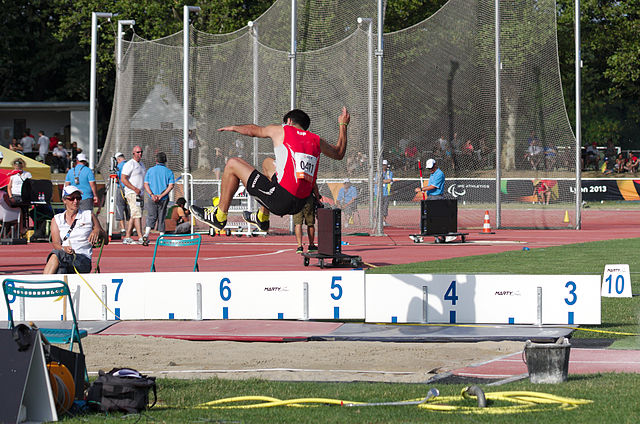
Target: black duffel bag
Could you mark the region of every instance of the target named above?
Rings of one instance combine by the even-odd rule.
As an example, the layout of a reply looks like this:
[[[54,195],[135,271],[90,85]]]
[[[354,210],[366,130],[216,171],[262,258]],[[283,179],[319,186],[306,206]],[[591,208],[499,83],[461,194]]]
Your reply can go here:
[[[151,377],[141,374],[135,370],[127,368],[114,368],[109,373],[99,370],[99,376],[92,384],[89,389],[87,399],[92,408],[106,412],[119,411],[130,413],[136,413],[146,409],[151,408],[156,404],[157,398],[155,377]],[[154,397],[153,404],[149,406],[149,391],[152,390]]]

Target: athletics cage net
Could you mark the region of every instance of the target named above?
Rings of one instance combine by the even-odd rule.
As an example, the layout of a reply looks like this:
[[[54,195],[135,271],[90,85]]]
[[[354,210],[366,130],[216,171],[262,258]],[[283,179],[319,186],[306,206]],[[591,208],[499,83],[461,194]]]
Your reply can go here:
[[[297,1],[295,103],[312,117],[310,130],[335,143],[338,131],[337,119],[344,104],[352,115],[347,153],[343,162],[321,157],[318,183],[326,206],[335,204],[346,177],[357,190],[357,211],[345,221],[354,230],[373,231],[381,210],[376,198],[377,161],[384,158],[395,176],[389,192],[388,226],[419,228],[420,195],[413,190],[421,184],[418,165],[433,157],[446,176],[445,196],[458,199],[458,229],[482,228],[485,210],[500,211],[501,228],[574,228],[576,200],[575,139],[565,109],[559,69],[556,32],[556,6],[554,0],[525,0],[517,2],[500,2],[500,131],[496,135],[495,9],[493,0],[451,0],[430,18],[407,29],[383,35],[383,128],[382,149],[379,153],[377,135],[376,2],[356,0]],[[222,170],[226,157],[240,156],[258,168],[265,157],[274,155],[271,142],[216,130],[224,125],[248,123],[267,124],[279,123],[291,104],[291,0],[278,0],[249,26],[229,34],[213,35],[190,28],[188,121],[193,141],[189,162],[193,183],[192,203],[207,207],[219,192],[218,169]],[[179,178],[183,169],[183,32],[156,40],[145,40],[136,36],[123,42],[122,61],[117,68],[116,88],[109,130],[98,169],[106,174],[115,151],[130,153],[134,145],[142,145],[146,167],[153,166],[156,151],[166,152],[169,166]],[[290,218],[272,217],[272,228],[290,230]],[[173,197],[179,197],[183,191],[180,178]],[[500,156],[495,157],[498,139]],[[423,169],[425,183],[429,172]]]

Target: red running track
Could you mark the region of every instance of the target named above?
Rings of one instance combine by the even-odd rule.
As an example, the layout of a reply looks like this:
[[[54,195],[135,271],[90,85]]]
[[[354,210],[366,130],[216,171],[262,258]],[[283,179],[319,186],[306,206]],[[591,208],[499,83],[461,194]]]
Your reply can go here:
[[[634,350],[591,349],[581,348],[571,348],[568,370],[569,374],[590,374],[611,372],[640,373],[640,351]],[[502,379],[527,373],[527,366],[523,358],[522,352],[518,353],[479,364],[458,369],[451,371],[454,375],[465,377],[496,379]]]
[[[520,250],[525,246],[533,248],[602,240],[640,237],[640,210],[585,210],[583,218],[583,230],[496,230],[494,234],[481,234],[480,229],[470,230],[466,243],[435,244],[429,237],[421,244],[414,244],[408,236],[420,230],[385,226],[385,236],[357,236],[343,235],[342,239],[350,244],[342,247],[345,254],[361,256],[365,263],[376,266],[411,263],[415,262]],[[273,235],[248,238],[249,237],[204,236],[199,262],[199,271],[262,271],[319,270],[316,260],[312,259],[310,268],[304,267],[302,257],[295,253],[296,243],[293,235]],[[138,245],[123,245],[118,240],[105,247],[99,264],[103,273],[138,272],[149,272],[152,260],[155,236],[152,235],[152,243],[146,247]],[[33,243],[28,245],[0,246],[0,274],[32,274],[41,273],[51,246],[47,243]],[[159,249],[156,267],[158,271],[192,271],[195,248],[188,247],[180,248],[164,247]],[[98,251],[94,251],[94,265],[98,256]]]

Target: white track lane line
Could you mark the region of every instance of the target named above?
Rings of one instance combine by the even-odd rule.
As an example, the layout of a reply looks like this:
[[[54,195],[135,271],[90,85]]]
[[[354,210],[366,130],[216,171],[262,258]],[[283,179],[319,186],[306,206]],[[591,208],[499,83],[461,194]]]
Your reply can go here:
[[[204,258],[200,257],[199,260],[205,261],[210,260],[229,259],[244,258],[253,257],[264,256],[277,255],[284,252],[290,251],[294,251],[294,249],[283,249],[275,252],[256,254],[243,255],[233,256],[220,257]]]

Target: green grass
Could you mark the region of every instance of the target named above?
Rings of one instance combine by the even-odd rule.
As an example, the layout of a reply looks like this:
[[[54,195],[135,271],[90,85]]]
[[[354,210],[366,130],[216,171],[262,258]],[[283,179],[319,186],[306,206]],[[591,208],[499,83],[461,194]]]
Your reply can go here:
[[[459,395],[463,385],[444,385],[365,383],[306,383],[272,382],[261,380],[246,380],[240,381],[213,379],[201,380],[183,380],[163,379],[158,381],[159,405],[148,411],[141,417],[133,416],[123,419],[123,414],[96,414],[64,419],[68,423],[83,422],[136,422],[140,417],[142,422],[191,423],[195,422],[286,423],[409,423],[427,422],[450,423],[488,423],[543,422],[547,424],[586,423],[640,423],[640,408],[638,408],[637,395],[640,391],[640,380],[636,375],[613,374],[570,376],[568,382],[555,385],[535,385],[525,380],[498,387],[483,387],[486,392],[517,390],[544,392],[560,396],[592,400],[592,404],[582,405],[570,411],[560,409],[556,406],[545,406],[543,411],[500,415],[481,413],[468,414],[438,412],[410,406],[346,407],[324,405],[304,408],[286,407],[275,407],[245,410],[205,410],[192,408],[200,403],[228,397],[254,395],[271,396],[279,399],[310,398],[326,398],[342,400],[368,402],[382,402],[412,400],[424,397],[430,387],[437,387],[443,396]],[[476,406],[475,400],[452,402],[460,406]],[[511,404],[501,402],[489,404],[489,408]]]
[[[439,274],[447,273],[466,274],[488,273],[493,274],[591,274],[602,275],[606,264],[629,264],[630,267],[633,293],[640,294],[640,258],[640,238],[574,244],[542,248],[533,248],[528,251],[521,250],[492,254],[380,267],[368,270],[367,273],[407,273],[418,274],[422,273]],[[640,333],[640,295],[632,298],[602,298],[602,324],[598,326],[585,326],[582,328],[636,334]],[[573,337],[626,339],[616,334],[585,331],[577,331]],[[624,348],[627,344],[638,347],[638,337],[629,337],[629,341],[620,340],[614,347]]]

